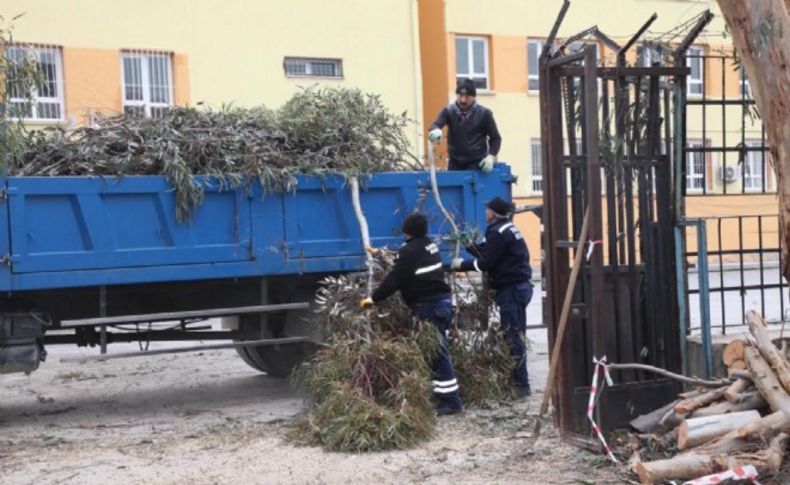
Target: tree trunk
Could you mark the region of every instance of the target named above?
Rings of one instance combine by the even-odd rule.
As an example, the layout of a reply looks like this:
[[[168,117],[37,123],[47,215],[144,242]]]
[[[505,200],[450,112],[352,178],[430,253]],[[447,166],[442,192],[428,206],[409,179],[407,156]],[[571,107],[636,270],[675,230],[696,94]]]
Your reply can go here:
[[[755,466],[761,475],[766,474],[777,473],[781,466],[788,441],[790,438],[787,433],[780,433],[773,438],[767,449],[754,453],[740,453],[730,456],[721,457],[715,460],[718,466],[723,469],[732,469],[751,464]]]
[[[675,406],[674,411],[679,414],[687,414],[692,412],[697,409],[701,408],[721,399],[728,386],[724,386],[714,390],[709,391],[701,395],[690,398],[682,401]]]
[[[758,390],[775,411],[783,411],[789,419],[790,417],[790,397],[784,390],[773,371],[757,350],[752,347],[745,348],[745,356],[754,378],[754,382]]]
[[[749,328],[756,341],[756,345],[764,359],[769,363],[771,367],[775,372],[780,382],[787,393],[790,393],[790,365],[779,351],[770,338],[768,331],[762,318],[757,312],[750,310],[746,315]]]
[[[641,415],[634,419],[628,423],[635,429],[642,433],[646,433],[650,432],[659,426],[661,419],[665,416],[668,411],[673,410],[675,405],[681,401],[673,401],[662,407],[647,414]]]
[[[744,343],[742,339],[737,339],[728,343],[725,347],[722,354],[722,360],[724,364],[728,367],[732,365],[735,361],[743,359]]]
[[[683,450],[703,444],[713,439],[738,429],[752,422],[760,420],[760,415],[758,411],[752,410],[721,415],[697,418],[687,419],[678,427],[678,449]]]
[[[760,419],[752,422],[738,429],[737,434],[739,438],[748,439],[756,439],[754,438],[766,439],[776,433],[777,431],[790,432],[790,419],[781,411],[777,411]]]
[[[730,402],[737,402],[742,400],[742,393],[748,389],[752,382],[744,379],[737,379],[734,383],[729,386],[723,395],[726,400]]]
[[[719,7],[728,26],[753,93],[757,108],[764,123],[773,166],[778,182],[780,230],[783,270],[784,277],[790,281],[790,260],[788,253],[790,246],[790,177],[784,177],[790,168],[790,43],[787,38],[790,33],[790,0],[767,0],[747,2],[742,0],[718,0]]]
[[[700,408],[691,414],[692,418],[718,415],[750,410],[759,410],[768,407],[768,402],[756,391],[741,394],[739,402],[733,402],[725,401],[716,403],[704,408]]]

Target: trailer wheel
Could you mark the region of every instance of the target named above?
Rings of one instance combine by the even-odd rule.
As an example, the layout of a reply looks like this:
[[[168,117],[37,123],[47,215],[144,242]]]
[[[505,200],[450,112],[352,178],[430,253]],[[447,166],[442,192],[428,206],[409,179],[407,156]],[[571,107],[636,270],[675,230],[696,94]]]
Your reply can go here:
[[[286,378],[290,376],[294,368],[309,357],[318,349],[312,341],[279,345],[254,347],[237,347],[236,349],[243,361],[252,367],[273,377]],[[267,325],[262,326],[259,315],[248,315],[239,317],[239,330],[246,336],[241,340],[252,340],[298,336],[307,336],[316,341],[322,341],[320,333],[305,320],[311,310],[293,310],[287,312],[267,315]],[[272,302],[283,303],[304,301],[313,302],[317,284],[317,278],[303,278],[278,282],[271,296]]]

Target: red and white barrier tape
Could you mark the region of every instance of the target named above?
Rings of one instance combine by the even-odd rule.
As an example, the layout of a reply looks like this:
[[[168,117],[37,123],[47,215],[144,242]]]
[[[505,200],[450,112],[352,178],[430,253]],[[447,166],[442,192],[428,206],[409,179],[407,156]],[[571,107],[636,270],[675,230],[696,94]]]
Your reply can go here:
[[[613,381],[610,375],[608,367],[606,364],[606,355],[599,360],[592,358],[595,364],[590,393],[587,412],[587,416],[591,424],[593,430],[597,435],[603,446],[609,459],[615,464],[619,463],[607,443],[599,427],[593,417],[596,397],[598,390],[598,380],[600,368],[603,368],[604,374],[604,382],[610,386],[613,386]],[[603,388],[603,384],[599,387]]]
[[[756,469],[753,465],[748,465],[714,474],[709,475],[693,480],[685,482],[683,485],[700,485],[719,484],[729,479],[746,480],[753,484],[758,485],[757,479],[759,475]]]
[[[590,260],[596,245],[602,245],[604,241],[600,240],[595,240],[593,241],[589,241],[585,259],[588,263]]]

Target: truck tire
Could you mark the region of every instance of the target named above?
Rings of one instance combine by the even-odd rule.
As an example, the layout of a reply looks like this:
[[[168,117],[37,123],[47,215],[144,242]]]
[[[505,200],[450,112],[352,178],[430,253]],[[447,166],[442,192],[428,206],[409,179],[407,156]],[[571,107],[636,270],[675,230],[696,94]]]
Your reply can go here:
[[[237,352],[246,364],[272,377],[285,378],[290,376],[294,368],[313,354],[317,349],[317,345],[312,342],[296,343],[255,347],[236,347]],[[307,336],[317,342],[322,340],[320,333],[305,320],[312,310],[305,309],[267,315],[267,324],[262,327],[258,315],[248,315],[239,317],[238,328],[244,336],[243,340],[252,340],[301,336]],[[303,277],[279,282],[270,296],[273,303],[285,303],[306,301],[313,304],[318,279]]]

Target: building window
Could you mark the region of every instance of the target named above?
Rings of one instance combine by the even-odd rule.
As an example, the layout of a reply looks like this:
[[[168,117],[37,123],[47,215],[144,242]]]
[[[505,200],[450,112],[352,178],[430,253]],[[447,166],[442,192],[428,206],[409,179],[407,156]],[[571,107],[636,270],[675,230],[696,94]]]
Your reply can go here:
[[[687,79],[687,92],[689,95],[700,96],[703,94],[704,61],[702,49],[692,47],[687,50],[686,66],[691,68],[691,72]]]
[[[696,149],[702,149],[704,145],[702,140],[687,140],[687,147],[695,149],[694,151],[687,151],[686,156],[686,187],[688,192],[702,192],[704,188],[705,176],[705,153],[701,151],[696,151]]]
[[[172,59],[170,54],[158,53],[124,52],[122,55],[123,105],[124,114],[141,117],[162,117],[173,105]]]
[[[530,40],[528,43],[528,91],[532,93],[537,93],[539,89],[539,59],[541,55],[544,43],[542,40]]]
[[[743,99],[752,99],[752,90],[750,84],[743,68],[741,66],[740,71],[740,93]]]
[[[39,47],[19,45],[15,45],[7,48],[5,56],[10,62],[19,65],[27,61],[35,64],[40,77],[39,82],[31,91],[29,100],[13,78],[13,66],[10,70],[7,83],[9,112],[12,116],[27,120],[50,121],[60,121],[64,118],[63,95],[62,59],[60,48],[47,46]]]
[[[663,65],[663,60],[662,55],[659,49],[655,45],[642,44],[638,50],[638,64],[643,67],[653,67],[654,64]]]
[[[743,161],[744,179],[744,191],[762,191],[765,172],[765,153],[763,149],[759,149],[765,145],[759,140],[746,140],[745,146],[751,148],[757,148],[757,150],[749,150],[745,151]]]
[[[478,89],[486,90],[490,89],[488,61],[488,42],[487,38],[481,37],[457,37],[455,42],[456,52],[456,70],[457,82],[466,78],[471,78]]]
[[[335,78],[342,78],[342,61],[339,59],[298,58],[296,57],[285,57],[283,64],[285,75],[289,77],[312,77]]]
[[[531,139],[530,143],[531,155],[532,177],[532,190],[533,194],[538,195],[542,194],[543,187],[542,152],[541,139]]]

